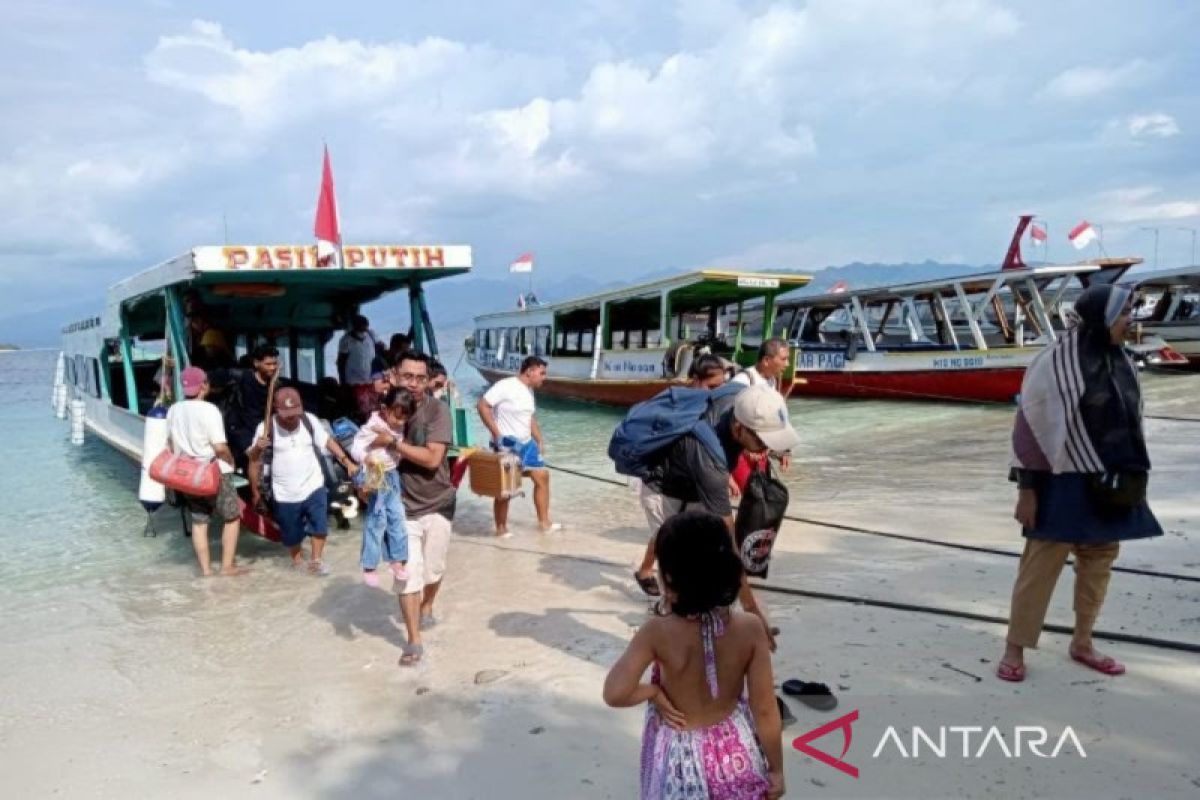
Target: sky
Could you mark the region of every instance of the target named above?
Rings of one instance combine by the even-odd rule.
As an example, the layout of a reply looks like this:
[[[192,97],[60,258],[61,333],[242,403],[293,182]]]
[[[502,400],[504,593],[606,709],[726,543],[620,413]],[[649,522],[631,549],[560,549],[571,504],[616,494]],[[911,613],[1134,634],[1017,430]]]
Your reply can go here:
[[[856,261],[998,263],[1019,213],[1036,213],[1050,229],[1049,259],[1074,260],[1065,233],[1084,218],[1101,226],[1108,254],[1153,257],[1156,226],[1162,268],[1191,262],[1192,229],[1200,227],[1200,46],[1200,3],[961,0],[812,0],[805,2],[658,0],[322,2],[5,0],[0,19],[0,340],[19,340],[32,315],[61,322],[90,303],[99,314],[108,284],[201,244],[311,242],[323,143],[331,152],[345,241],[470,244],[480,276],[500,278],[516,255],[533,250],[541,279],[635,280],[641,275],[706,266],[813,270]]]

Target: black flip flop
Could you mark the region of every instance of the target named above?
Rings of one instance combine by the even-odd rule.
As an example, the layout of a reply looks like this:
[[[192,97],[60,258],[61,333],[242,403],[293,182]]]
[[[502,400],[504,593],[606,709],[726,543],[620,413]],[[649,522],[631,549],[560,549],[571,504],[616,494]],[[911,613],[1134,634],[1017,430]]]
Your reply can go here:
[[[785,694],[796,698],[809,707],[819,711],[830,711],[837,707],[838,701],[826,684],[815,682],[808,682],[795,679],[789,679],[783,683],[781,688]]]
[[[653,576],[640,576],[636,571],[633,574],[635,580],[646,595],[653,597],[658,597],[662,594],[657,581]]]
[[[797,719],[786,704],[780,697],[776,696],[777,704],[781,718],[783,728],[786,728],[797,721]]]

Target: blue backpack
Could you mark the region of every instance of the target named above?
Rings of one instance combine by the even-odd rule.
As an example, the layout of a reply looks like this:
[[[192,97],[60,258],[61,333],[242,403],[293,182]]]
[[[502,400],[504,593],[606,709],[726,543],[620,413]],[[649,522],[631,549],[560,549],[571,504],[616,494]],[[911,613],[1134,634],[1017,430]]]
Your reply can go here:
[[[721,463],[725,463],[726,455],[715,430],[703,418],[713,402],[740,392],[745,386],[739,383],[729,383],[715,390],[700,389],[682,386],[670,387],[652,398],[634,406],[613,433],[607,452],[619,474],[645,479],[649,474],[657,453],[683,436],[691,434]]]

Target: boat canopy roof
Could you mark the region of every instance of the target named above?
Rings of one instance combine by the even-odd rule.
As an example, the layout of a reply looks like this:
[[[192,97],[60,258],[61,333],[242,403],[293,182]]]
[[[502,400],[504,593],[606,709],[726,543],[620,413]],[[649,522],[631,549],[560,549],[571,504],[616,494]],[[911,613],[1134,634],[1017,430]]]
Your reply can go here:
[[[1131,259],[1101,259],[1096,261],[1067,265],[1051,265],[975,273],[904,284],[867,287],[807,296],[790,296],[780,301],[780,308],[812,307],[841,307],[855,298],[864,303],[879,302],[904,298],[921,298],[944,292],[953,292],[956,285],[961,286],[966,294],[991,292],[998,282],[1001,286],[1023,282],[1030,278],[1041,288],[1062,277],[1086,276],[1122,265],[1128,267]]]
[[[1158,289],[1179,288],[1200,289],[1200,265],[1138,273],[1130,273],[1126,275],[1122,283],[1135,286],[1141,289]]]
[[[748,272],[735,270],[707,269],[693,271],[655,281],[608,291],[551,304],[531,305],[527,309],[490,313],[475,318],[478,325],[528,314],[561,313],[582,308],[596,308],[605,303],[619,303],[660,297],[664,293],[668,293],[673,311],[678,312],[726,305],[781,294],[807,285],[812,279],[810,275],[795,273]]]
[[[471,247],[459,245],[348,245],[343,248],[343,265],[319,265],[315,245],[263,245],[259,246],[203,246],[123,280],[108,289],[105,336],[118,336],[122,318],[128,331],[142,336],[163,328],[162,293],[171,286],[179,291],[181,298],[194,299],[215,322],[244,332],[289,327],[326,331],[340,326],[359,306],[397,289],[417,287],[425,282],[470,272],[472,264]]]

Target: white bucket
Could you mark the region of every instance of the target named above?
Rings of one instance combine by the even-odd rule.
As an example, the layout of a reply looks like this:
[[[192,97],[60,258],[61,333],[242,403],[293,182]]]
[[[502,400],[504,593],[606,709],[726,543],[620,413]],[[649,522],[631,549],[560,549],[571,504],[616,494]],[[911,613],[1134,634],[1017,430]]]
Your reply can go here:
[[[85,419],[85,402],[80,399],[74,399],[70,403],[71,437],[71,444],[80,445],[84,443]]]

